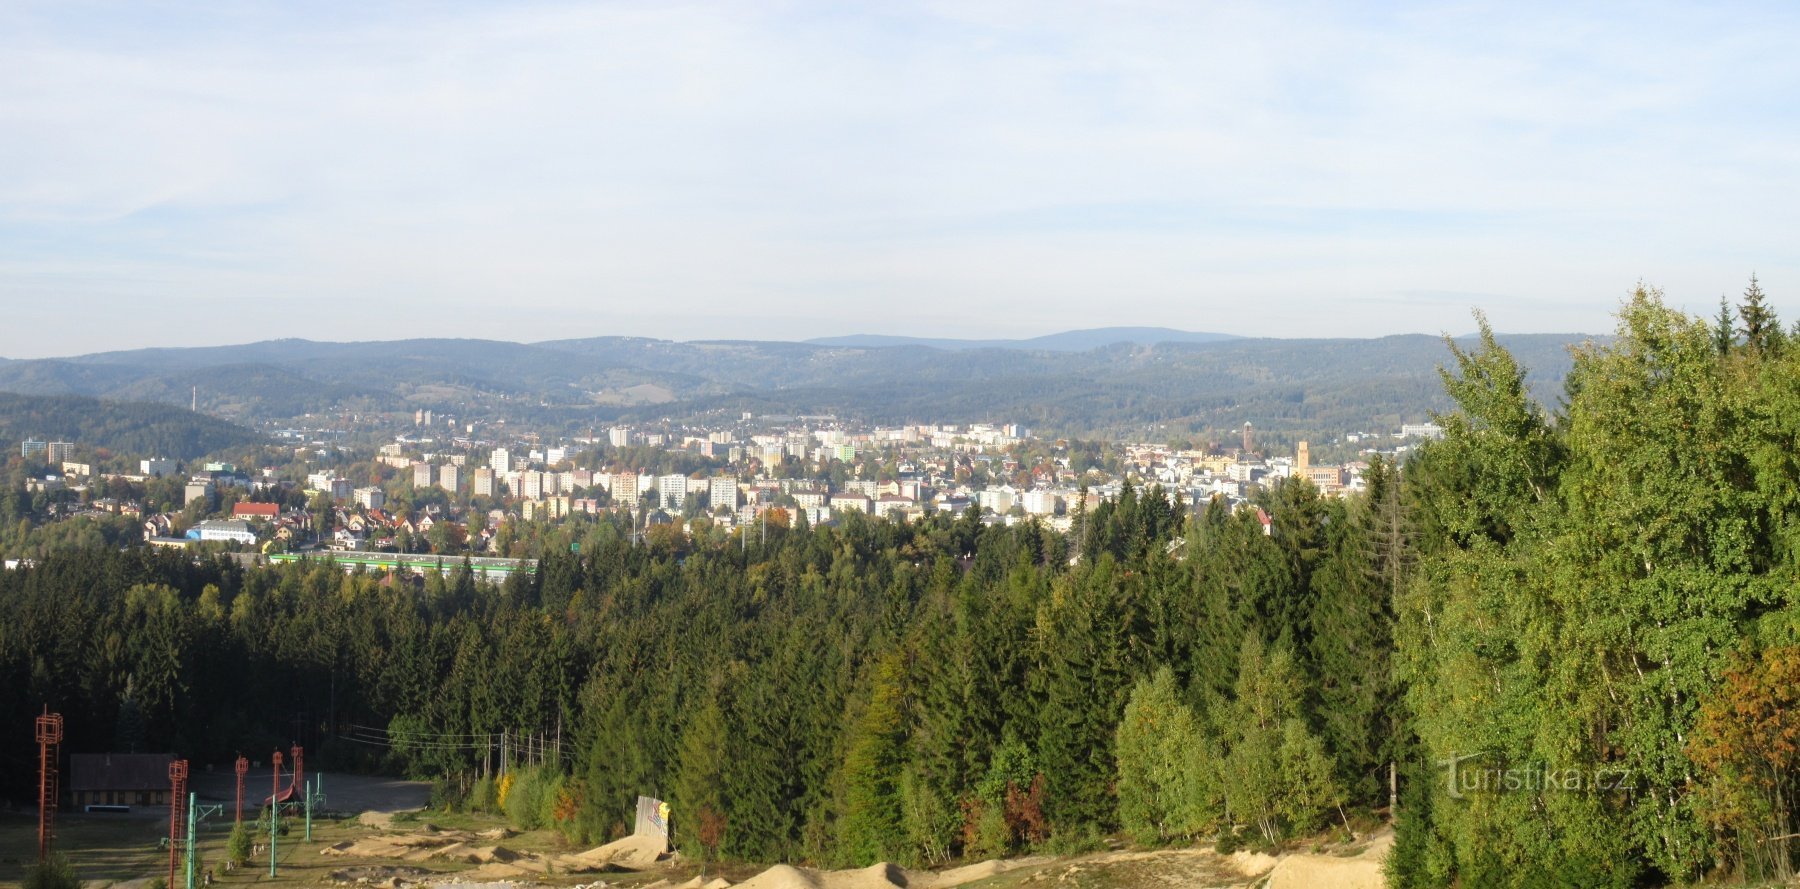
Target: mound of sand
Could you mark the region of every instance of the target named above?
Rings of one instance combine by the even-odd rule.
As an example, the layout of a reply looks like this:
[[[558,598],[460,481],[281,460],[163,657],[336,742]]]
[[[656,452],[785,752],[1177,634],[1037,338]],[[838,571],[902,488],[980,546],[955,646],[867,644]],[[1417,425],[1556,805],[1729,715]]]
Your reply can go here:
[[[895,864],[883,862],[865,868],[827,872],[821,875],[819,881],[823,889],[906,889],[911,880],[906,871]]]
[[[1278,859],[1265,853],[1245,851],[1233,852],[1227,859],[1228,863],[1242,875],[1254,877],[1266,873],[1276,866]]]
[[[705,884],[701,889],[729,889],[732,885],[730,881],[720,876]]]
[[[1052,859],[1046,856],[1031,856],[1012,859],[993,859],[948,869],[934,874],[930,872],[907,873],[908,885],[911,889],[950,889],[1020,868],[1049,863]]]
[[[640,869],[652,866],[668,854],[668,844],[665,838],[637,835],[632,835],[573,856],[591,865],[612,864],[628,868]]]
[[[933,883],[934,887],[950,887],[994,876],[1004,872],[1005,868],[1000,860],[988,860],[947,870],[940,873]]]
[[[1393,844],[1392,832],[1377,837],[1364,851],[1352,857],[1341,857],[1313,854],[1294,854],[1283,857],[1269,872],[1267,889],[1319,889],[1326,886],[1335,889],[1382,889],[1386,885],[1383,864]]]
[[[392,828],[394,815],[390,812],[365,811],[358,816],[358,823],[364,826],[378,828]]]
[[[736,885],[738,889],[821,889],[821,885],[815,874],[789,865],[782,864],[774,866],[752,878]]]

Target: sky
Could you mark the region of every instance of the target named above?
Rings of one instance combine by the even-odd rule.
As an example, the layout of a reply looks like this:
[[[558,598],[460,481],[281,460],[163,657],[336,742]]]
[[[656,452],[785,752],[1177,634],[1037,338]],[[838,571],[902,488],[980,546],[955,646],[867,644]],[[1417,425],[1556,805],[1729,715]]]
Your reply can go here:
[[[1639,281],[1703,315],[1757,274],[1778,311],[1800,306],[1800,6],[1781,4],[982,2],[304,3],[0,2],[0,356],[16,358],[269,339],[372,340],[444,335],[530,342],[578,336],[793,339],[854,333],[1003,337],[1123,324],[1265,336],[1363,336],[1470,331],[1475,307],[1505,332],[1601,332]]]

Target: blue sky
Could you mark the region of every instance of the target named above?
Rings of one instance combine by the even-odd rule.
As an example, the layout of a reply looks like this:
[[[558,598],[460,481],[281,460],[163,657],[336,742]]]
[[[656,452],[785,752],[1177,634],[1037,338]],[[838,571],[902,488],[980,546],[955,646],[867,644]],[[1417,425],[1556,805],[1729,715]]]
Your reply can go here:
[[[1605,331],[1621,298],[1639,280],[1663,287],[1672,301],[1705,314],[1756,271],[1778,309],[1800,306],[1799,15],[1791,5],[1207,4],[1188,2],[680,3],[119,4],[0,2],[0,346],[8,358],[299,336],[323,340],[465,335],[522,341],[615,333],[676,338],[798,338],[856,332],[1009,337],[1120,323],[1288,337],[1467,331],[1474,306],[1507,331]]]

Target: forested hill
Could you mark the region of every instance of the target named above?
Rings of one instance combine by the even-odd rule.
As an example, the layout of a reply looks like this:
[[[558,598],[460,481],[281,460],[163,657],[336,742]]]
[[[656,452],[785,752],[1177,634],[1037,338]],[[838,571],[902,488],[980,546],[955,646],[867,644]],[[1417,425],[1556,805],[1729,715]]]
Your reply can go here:
[[[15,449],[23,438],[77,442],[86,448],[104,448],[117,453],[165,456],[185,460],[258,441],[258,434],[235,424],[166,404],[113,401],[81,396],[32,396],[0,392],[0,441]]]
[[[68,550],[0,578],[0,723],[24,726],[47,705],[68,717],[67,751],[171,750],[207,763],[299,742],[321,767],[379,769],[440,778],[436,805],[493,806],[494,785],[477,779],[499,732],[564,738],[565,769],[519,770],[503,808],[520,828],[552,827],[583,843],[619,834],[639,793],[668,798],[687,851],[753,861],[942,863],[946,858],[1092,848],[1116,830],[1144,843],[1277,844],[1398,815],[1390,868],[1394,887],[1603,887],[1787,883],[1800,858],[1800,523],[1800,352],[1756,296],[1723,323],[1684,316],[1643,292],[1624,308],[1616,340],[1580,352],[1556,421],[1525,395],[1522,366],[1491,336],[1453,356],[1445,434],[1397,469],[1374,460],[1365,493],[1324,499],[1301,478],[1268,486],[1249,509],[1185,504],[1139,489],[1076,516],[1067,536],[1033,524],[985,527],[975,513],[902,523],[850,517],[834,528],[785,527],[740,540],[706,524],[656,527],[636,546],[629,530],[589,520],[521,527],[543,558],[537,573],[485,588],[460,568],[413,589],[385,578],[306,564],[251,569],[140,550]],[[0,734],[0,794],[21,798],[33,774],[30,733]],[[1399,807],[1387,810],[1389,775],[1398,775]]]
[[[425,408],[585,429],[600,423],[673,417],[827,413],[876,423],[1014,421],[1049,432],[1173,436],[1196,433],[1222,438],[1248,421],[1270,434],[1387,429],[1449,407],[1436,373],[1449,354],[1441,338],[1415,335],[1367,339],[1290,340],[1219,338],[1208,341],[1112,342],[1102,330],[998,346],[970,342],[950,349],[914,344],[870,346],[766,342],[682,342],[610,337],[525,344],[459,339],[348,343],[285,340],[226,347],[149,350],[0,363],[0,390],[42,394],[69,393],[186,404],[196,386],[203,411],[225,417],[269,420],[338,409],[404,411]],[[1554,404],[1570,362],[1568,347],[1586,338],[1572,335],[1518,335],[1499,338],[1535,371],[1530,381],[1539,399]],[[1156,330],[1131,329],[1130,336],[1156,338]]]

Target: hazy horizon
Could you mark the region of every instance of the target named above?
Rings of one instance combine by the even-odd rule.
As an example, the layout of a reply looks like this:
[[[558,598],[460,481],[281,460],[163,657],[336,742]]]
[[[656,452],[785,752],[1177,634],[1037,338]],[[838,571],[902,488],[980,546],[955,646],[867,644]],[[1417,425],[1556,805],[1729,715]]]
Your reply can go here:
[[[862,332],[796,339],[729,337],[678,338],[619,334],[574,335],[535,339],[511,339],[503,337],[433,336],[331,339],[312,336],[269,337],[247,340],[198,344],[161,344],[28,356],[0,354],[0,361],[56,360],[146,350],[173,349],[237,348],[284,341],[307,341],[324,344],[353,345],[408,342],[422,340],[470,340],[530,346],[553,342],[604,338],[614,336],[686,344],[720,342],[823,344],[815,341],[840,339],[869,335],[902,339],[951,339],[975,342],[1016,342],[1071,333],[1081,333],[1110,328],[1047,331],[1014,337],[921,337],[903,334],[870,334]],[[1477,335],[1477,331],[1439,332],[1405,331],[1361,337],[1242,336],[1225,331],[1191,331],[1170,329],[1179,334],[1222,334],[1228,338],[1219,342],[1238,340],[1304,340],[1321,339],[1372,340],[1410,336],[1469,338]],[[1494,331],[1500,337],[1520,336],[1611,337],[1611,331]],[[1149,326],[1139,325],[1126,329],[1142,329]],[[866,348],[884,348],[878,345]]]
[[[1794,45],[1800,11],[1780,4],[1644,5],[1597,13],[1548,5],[1256,6],[910,3],[864,8],[812,3],[349,4],[298,9],[95,2],[0,8],[0,150],[0,356],[34,358],[148,347],[217,345],[291,336],[333,341],[438,336],[530,340],[604,335],[793,341],[859,333],[986,339],[1128,324],[1273,337],[1357,337],[1470,330],[1472,307],[1512,332],[1611,331],[1613,312],[1638,280],[1665,289],[1671,304],[1707,315],[1755,274],[1788,321],[1800,272]]]

